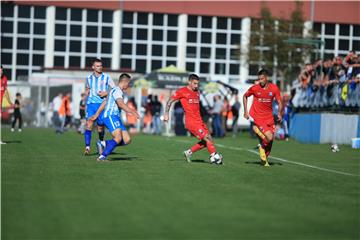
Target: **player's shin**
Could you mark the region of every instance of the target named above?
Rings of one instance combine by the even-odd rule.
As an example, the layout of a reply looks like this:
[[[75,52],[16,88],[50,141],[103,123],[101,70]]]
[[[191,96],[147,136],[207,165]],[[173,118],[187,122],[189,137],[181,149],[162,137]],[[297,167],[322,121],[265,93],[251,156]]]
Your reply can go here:
[[[106,156],[110,155],[113,150],[115,149],[118,144],[114,139],[110,139],[112,140],[107,140],[106,143],[106,147],[103,152],[102,155],[106,157]]]
[[[263,140],[266,139],[265,135],[263,134],[259,128],[255,125],[253,126],[253,130],[259,138]]]
[[[201,141],[197,143],[189,149],[192,151],[190,152],[193,153],[202,149],[206,146],[206,142],[205,141]]]
[[[105,131],[104,130],[99,132],[98,131],[99,136],[99,140],[102,141],[104,141]]]
[[[213,143],[214,142],[208,141],[207,140],[206,145],[207,149],[210,154],[211,155],[215,153],[216,153],[216,149]]]
[[[84,134],[85,144],[86,147],[89,147],[91,142],[91,137],[92,131],[87,129],[86,129]]]
[[[270,142],[265,149],[265,152],[267,158],[270,154],[272,147],[273,141],[270,141]]]

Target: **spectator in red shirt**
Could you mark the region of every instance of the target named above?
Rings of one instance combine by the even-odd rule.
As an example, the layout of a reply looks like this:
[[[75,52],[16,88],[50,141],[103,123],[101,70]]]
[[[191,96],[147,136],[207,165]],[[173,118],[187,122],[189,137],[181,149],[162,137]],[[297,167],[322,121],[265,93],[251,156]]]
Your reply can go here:
[[[3,66],[1,65],[0,69],[1,83],[1,108],[2,110],[3,97],[5,96],[8,102],[12,105],[13,105],[11,100],[9,96],[9,94],[7,90],[7,78],[4,74],[3,70]],[[0,144],[7,144],[4,142],[0,141]]]

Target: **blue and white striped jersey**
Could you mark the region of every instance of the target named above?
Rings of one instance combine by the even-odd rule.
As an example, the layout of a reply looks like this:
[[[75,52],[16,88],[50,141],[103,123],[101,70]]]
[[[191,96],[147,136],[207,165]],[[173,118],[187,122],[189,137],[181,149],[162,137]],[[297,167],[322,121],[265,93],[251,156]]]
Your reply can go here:
[[[116,101],[116,100],[120,98],[121,98],[125,103],[127,98],[125,93],[117,86],[117,87],[112,88],[112,89],[108,95],[107,101],[103,114],[104,114],[103,116],[104,118],[108,117],[112,115],[117,115],[118,117],[121,112],[121,108],[120,110],[117,104]]]
[[[86,87],[90,89],[89,95],[87,99],[87,104],[96,103],[102,103],[104,99],[97,94],[101,91],[108,91],[110,85],[111,88],[115,87],[114,81],[112,79],[108,74],[103,73],[98,77],[96,77],[92,72],[86,79]]]

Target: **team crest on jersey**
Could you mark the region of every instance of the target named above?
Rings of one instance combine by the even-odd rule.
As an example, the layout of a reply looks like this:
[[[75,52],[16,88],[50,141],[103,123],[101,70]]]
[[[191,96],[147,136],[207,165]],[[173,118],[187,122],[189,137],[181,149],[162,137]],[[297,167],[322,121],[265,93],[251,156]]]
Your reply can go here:
[[[198,132],[202,134],[203,132],[203,130],[202,129],[197,130],[200,131]]]
[[[273,96],[273,93],[271,92],[269,92],[269,96]]]

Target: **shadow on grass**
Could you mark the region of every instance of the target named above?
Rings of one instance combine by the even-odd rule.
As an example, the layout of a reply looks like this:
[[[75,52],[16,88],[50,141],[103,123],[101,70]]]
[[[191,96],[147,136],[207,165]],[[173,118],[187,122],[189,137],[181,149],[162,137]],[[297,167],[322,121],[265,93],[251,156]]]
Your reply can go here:
[[[208,163],[208,162],[202,159],[192,159],[190,163]],[[176,161],[181,162],[188,163],[184,158],[182,159],[177,158],[173,159],[169,159],[169,161]]]
[[[245,164],[250,164],[261,165],[263,164],[259,161],[246,161]],[[275,165],[279,165],[280,166],[284,164],[277,162],[269,162],[270,167],[271,166]]]
[[[133,161],[133,159],[138,159],[138,157],[116,157],[114,158],[109,158],[109,161]]]
[[[22,141],[18,140],[14,140],[10,141],[3,141],[4,143],[9,144],[18,143],[22,143]]]

